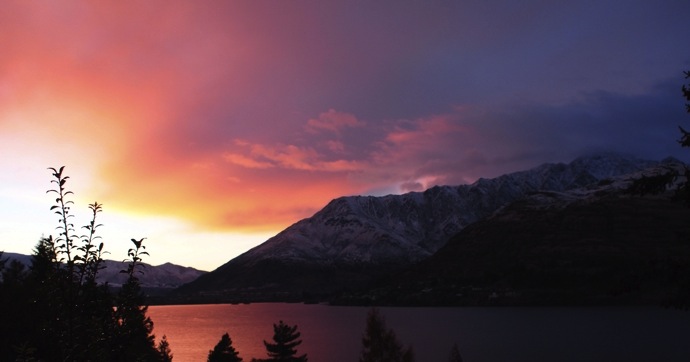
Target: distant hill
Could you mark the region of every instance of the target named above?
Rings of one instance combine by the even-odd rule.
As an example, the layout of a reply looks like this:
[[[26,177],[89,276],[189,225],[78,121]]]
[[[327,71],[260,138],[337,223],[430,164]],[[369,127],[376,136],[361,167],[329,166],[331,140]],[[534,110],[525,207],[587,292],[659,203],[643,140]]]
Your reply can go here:
[[[468,226],[490,216],[503,207],[538,191],[562,192],[584,187],[621,175],[637,172],[660,163],[616,154],[600,154],[579,158],[568,164],[545,164],[530,170],[510,174],[491,179],[481,179],[471,185],[449,186],[437,186],[425,191],[379,197],[352,196],[335,199],[312,217],[299,221],[269,240],[175,291],[181,300],[218,301],[322,300],[340,294],[346,295],[363,287],[368,287],[381,278],[389,277],[431,257],[452,237]]]
[[[169,291],[193,280],[206,273],[205,271],[201,271],[190,267],[185,267],[169,263],[155,266],[143,263],[144,268],[142,268],[143,274],[139,277],[143,289],[149,293],[158,294]],[[105,260],[105,268],[98,273],[97,283],[107,283],[111,286],[116,288],[121,286],[126,281],[127,275],[119,271],[127,269],[127,263],[109,260]],[[28,267],[31,265],[31,256],[21,254],[4,252],[2,256],[2,260],[16,260]]]

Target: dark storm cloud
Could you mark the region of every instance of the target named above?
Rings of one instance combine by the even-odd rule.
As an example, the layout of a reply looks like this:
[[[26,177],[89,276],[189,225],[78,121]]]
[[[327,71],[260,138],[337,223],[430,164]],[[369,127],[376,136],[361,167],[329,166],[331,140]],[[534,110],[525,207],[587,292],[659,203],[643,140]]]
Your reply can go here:
[[[456,154],[467,156],[453,159],[445,165],[437,165],[436,170],[456,168],[457,172],[450,178],[458,182],[482,176],[488,176],[535,166],[543,162],[566,162],[587,153],[603,151],[614,151],[657,160],[670,156],[686,160],[690,159],[688,150],[681,149],[676,141],[679,137],[678,126],[690,122],[690,115],[686,114],[680,90],[683,81],[681,71],[676,79],[663,82],[643,93],[630,95],[602,91],[585,94],[576,101],[558,105],[527,104],[511,105],[499,108],[475,110],[464,124],[476,131],[477,139],[473,146],[473,152],[467,152],[461,144],[457,145]]]

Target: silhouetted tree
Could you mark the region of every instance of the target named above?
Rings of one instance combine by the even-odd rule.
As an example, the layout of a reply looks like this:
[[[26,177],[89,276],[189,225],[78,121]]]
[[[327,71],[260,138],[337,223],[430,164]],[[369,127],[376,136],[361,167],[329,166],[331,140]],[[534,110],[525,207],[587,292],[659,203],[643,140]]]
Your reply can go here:
[[[157,349],[160,356],[160,362],[172,362],[173,358],[172,352],[168,343],[166,335],[163,335],[162,339],[161,340],[158,345]]]
[[[670,303],[676,307],[687,310],[690,309],[690,276],[684,275],[681,280],[678,289],[675,294],[671,299]],[[685,175],[685,182],[681,184],[678,191],[679,197],[689,204],[690,204],[690,169],[686,167],[684,177]],[[682,147],[690,147],[690,132],[680,126],[681,137],[678,141]],[[690,113],[690,85],[684,84],[681,89],[684,97],[686,101],[685,105],[687,113]],[[690,78],[690,71],[685,71],[684,74],[686,80]]]
[[[152,333],[153,327],[153,322],[146,314],[148,307],[145,303],[144,297],[137,274],[141,266],[141,255],[149,255],[144,251],[143,240],[130,239],[134,246],[127,251],[130,258],[127,271],[122,269],[121,273],[126,273],[128,278],[117,295],[115,313],[117,340],[116,350],[119,360],[126,361],[142,360],[151,361],[156,360],[158,355],[155,346],[155,337]]]
[[[216,345],[213,350],[210,350],[208,355],[207,362],[240,362],[243,360],[239,356],[239,354],[232,345],[232,341],[228,333],[225,333],[221,338],[221,339]]]
[[[144,247],[140,244],[143,240],[135,240],[135,248],[130,250],[129,278],[115,300],[106,285],[97,285],[96,278],[98,271],[102,269],[103,243],[98,243],[96,216],[101,210],[101,204],[95,203],[89,205],[92,212],[92,219],[84,228],[87,232],[79,237],[72,222],[73,216],[71,210],[73,202],[67,198],[73,193],[67,190],[66,185],[69,177],[64,174],[64,167],[52,168],[54,189],[47,192],[56,196],[55,203],[50,209],[58,216],[58,235],[55,239],[51,236],[41,238],[35,248],[32,257],[32,264],[28,272],[22,264],[14,262],[2,269],[0,288],[0,310],[13,312],[4,314],[0,326],[0,361],[145,361],[158,362],[172,356],[166,341],[156,349],[152,332],[153,323],[146,315],[146,306],[135,271],[139,268]]]
[[[299,339],[301,335],[297,330],[297,325],[293,326],[286,325],[282,320],[277,324],[273,324],[274,332],[273,339],[274,343],[270,343],[264,340],[264,344],[266,348],[269,359],[253,361],[269,361],[292,362],[307,362],[307,355],[295,356],[297,353],[296,347],[303,342]]]
[[[21,345],[25,345],[26,335],[30,333],[33,327],[26,325],[31,316],[30,309],[31,290],[26,285],[27,271],[23,264],[15,260],[6,260],[0,274],[0,307],[3,312],[2,319],[0,323],[0,360],[13,360],[19,356],[17,353]]]
[[[677,141],[680,143],[682,147],[690,147],[690,133],[680,125],[679,127],[681,134],[681,139]],[[681,88],[682,94],[685,99],[688,103],[685,104],[686,110],[690,114],[690,85],[684,83]],[[685,79],[690,79],[690,71],[684,71]]]
[[[402,361],[405,362],[415,362],[415,356],[413,348],[410,346],[403,352]]]
[[[680,197],[688,203],[690,204],[690,170],[686,168],[685,173],[685,181],[679,188],[678,192]],[[681,126],[679,126],[681,137],[678,141],[681,147],[690,147],[690,132]],[[690,113],[690,84],[684,84],[681,89],[683,96],[686,101],[685,105],[687,113]],[[684,71],[685,79],[690,78],[690,71]]]
[[[9,263],[10,264],[2,269],[2,280],[5,285],[12,288],[14,287],[18,287],[23,284],[27,276],[26,268],[23,263],[13,258]]]
[[[451,350],[449,355],[448,362],[462,362],[463,360],[460,354],[459,349],[457,344],[454,344]]]
[[[359,361],[362,362],[410,362],[414,361],[414,354],[411,347],[404,349],[398,340],[393,330],[387,328],[384,317],[380,314],[378,309],[372,308],[368,314],[366,324],[365,333],[362,339],[362,348]]]

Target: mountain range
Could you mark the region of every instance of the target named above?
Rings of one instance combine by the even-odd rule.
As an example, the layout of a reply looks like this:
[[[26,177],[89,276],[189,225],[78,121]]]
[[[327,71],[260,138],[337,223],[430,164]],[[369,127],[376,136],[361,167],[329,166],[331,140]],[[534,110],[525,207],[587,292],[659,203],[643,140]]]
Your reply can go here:
[[[142,288],[148,295],[164,294],[184,284],[191,282],[207,272],[192,268],[168,263],[156,266],[144,263],[142,263],[142,269],[143,273],[139,277]],[[110,260],[104,260],[104,269],[99,271],[97,278],[97,283],[108,283],[111,287],[118,288],[126,281],[127,275],[119,272],[122,270],[127,270],[128,263]],[[2,260],[6,260],[7,265],[15,260],[23,264],[26,269],[31,266],[31,256],[22,254],[6,252],[2,254]]]
[[[467,227],[453,237],[433,256],[363,292],[343,296],[336,303],[353,304],[408,305],[581,305],[596,304],[672,305],[687,308],[690,294],[690,206],[676,198],[674,192],[640,193],[640,180],[660,179],[671,180],[674,175],[683,174],[685,165],[677,163],[668,163],[649,168],[642,172],[621,176],[582,188],[563,192],[540,191],[508,204],[489,217]]]
[[[480,179],[470,185],[436,186],[422,192],[382,196],[351,196],[336,198],[311,217],[299,221],[268,240],[209,273],[168,263],[157,266],[146,265],[141,280],[145,292],[154,298],[153,303],[194,303],[279,301],[328,302],[338,304],[417,305],[519,305],[552,304],[657,304],[690,301],[690,207],[674,200],[672,188],[646,193],[660,180],[682,182],[687,165],[675,159],[652,161],[610,153],[579,157],[569,163],[552,163],[490,179]],[[107,260],[98,280],[117,288],[124,282],[126,263]],[[30,256],[4,252],[3,259],[15,259],[28,267]]]
[[[577,158],[569,163],[552,163],[490,179],[480,179],[470,185],[436,186],[425,191],[379,197],[367,196],[352,196],[337,198],[311,217],[301,220],[260,245],[231,260],[217,269],[177,289],[174,294],[178,301],[242,301],[320,301],[338,296],[351,296],[380,284],[382,280],[391,280],[394,276],[435,259],[448,243],[463,233],[464,229],[481,221],[496,219],[496,213],[506,213],[524,203],[535,206],[528,210],[562,210],[575,201],[602,199],[623,194],[632,180],[643,172],[660,172],[671,167],[684,167],[679,161],[670,159],[658,162],[609,153]],[[507,231],[503,237],[512,239],[514,235]],[[484,269],[495,267],[489,263]]]

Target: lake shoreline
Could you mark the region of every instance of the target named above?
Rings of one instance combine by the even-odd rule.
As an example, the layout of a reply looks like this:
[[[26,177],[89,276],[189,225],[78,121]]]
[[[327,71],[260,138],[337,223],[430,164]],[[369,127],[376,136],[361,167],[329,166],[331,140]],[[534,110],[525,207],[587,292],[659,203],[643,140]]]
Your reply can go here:
[[[685,339],[690,333],[690,313],[661,307],[594,307],[378,307],[390,328],[394,330],[402,343],[413,346],[418,362],[445,360],[453,344],[457,343],[464,360],[473,362],[554,360],[563,361],[608,361],[617,360],[640,361],[648,360],[685,361],[690,357],[690,347]],[[177,362],[202,360],[224,332],[229,333],[235,346],[245,360],[266,357],[262,341],[271,338],[272,324],[282,320],[291,325],[298,325],[304,341],[298,352],[308,354],[310,361],[344,362],[357,360],[369,307],[337,306],[296,303],[252,303],[248,304],[214,304],[151,306],[148,313],[154,322],[154,332],[157,337],[167,336]]]

